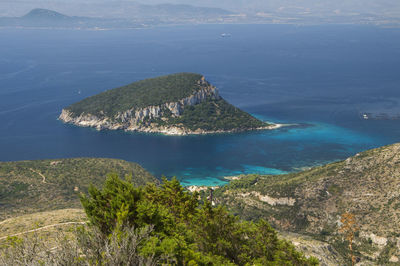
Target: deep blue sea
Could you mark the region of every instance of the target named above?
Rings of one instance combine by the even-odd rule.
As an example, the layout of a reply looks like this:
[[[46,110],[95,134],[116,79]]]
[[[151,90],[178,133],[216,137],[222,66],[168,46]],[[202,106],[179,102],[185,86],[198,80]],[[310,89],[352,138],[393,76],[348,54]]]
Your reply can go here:
[[[280,174],[343,159],[364,150],[400,141],[400,120],[362,120],[359,113],[366,112],[400,114],[400,29],[348,25],[312,26],[278,25],[201,25],[165,27],[147,29],[102,31],[66,30],[0,29],[0,161],[6,161],[72,157],[99,157],[118,158],[139,163],[156,175],[177,176],[184,185],[215,185],[225,182],[222,177],[246,173]],[[91,95],[138,80],[176,72],[196,72],[204,74],[208,80],[219,88],[222,96],[230,102],[264,120],[292,124],[279,130],[203,136],[165,136],[154,134],[127,133],[122,131],[99,131],[62,124],[57,118],[62,108]],[[221,37],[221,33],[230,33],[231,37]]]

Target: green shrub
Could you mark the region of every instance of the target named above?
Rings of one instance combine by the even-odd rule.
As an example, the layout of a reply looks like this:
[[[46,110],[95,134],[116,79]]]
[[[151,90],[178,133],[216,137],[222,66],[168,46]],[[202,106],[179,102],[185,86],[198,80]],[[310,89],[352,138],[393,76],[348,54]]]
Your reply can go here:
[[[242,222],[236,217],[230,214],[222,207],[213,207],[209,201],[200,204],[197,193],[191,194],[185,191],[176,179],[169,181],[165,179],[160,187],[150,184],[144,187],[135,187],[129,182],[121,179],[116,175],[110,175],[101,190],[91,186],[88,196],[82,196],[82,203],[93,227],[98,228],[105,239],[126,227],[139,229],[151,226],[153,229],[148,238],[140,245],[139,252],[143,257],[155,256],[160,259],[159,263],[170,263],[178,265],[216,265],[243,265],[315,265],[319,263],[313,258],[307,259],[301,253],[297,252],[289,242],[278,239],[277,234],[269,224],[263,220],[256,223],[250,222]]]

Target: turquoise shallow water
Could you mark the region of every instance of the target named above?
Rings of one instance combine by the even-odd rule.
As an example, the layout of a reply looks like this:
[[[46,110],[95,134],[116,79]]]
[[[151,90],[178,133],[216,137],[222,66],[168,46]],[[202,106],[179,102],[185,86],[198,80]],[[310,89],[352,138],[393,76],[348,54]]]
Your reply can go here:
[[[365,149],[376,147],[385,144],[385,140],[373,137],[352,130],[325,123],[311,123],[307,124],[299,124],[283,127],[277,130],[245,133],[238,137],[231,137],[243,143],[239,143],[234,140],[219,144],[217,148],[220,157],[229,156],[238,156],[235,158],[225,158],[224,163],[231,161],[244,161],[248,162],[230,166],[203,167],[199,168],[190,167],[173,172],[173,175],[182,177],[182,183],[186,185],[220,185],[226,183],[223,177],[255,173],[277,175],[302,170],[302,169],[324,164],[345,158]],[[244,159],[237,159],[241,157]]]
[[[174,175],[181,177],[181,183],[186,186],[194,185],[207,186],[211,186],[222,185],[228,182],[224,177],[229,177],[236,176],[244,174],[251,174],[255,173],[264,174],[273,174],[275,175],[288,173],[282,170],[260,166],[250,165],[239,165],[241,168],[241,170],[234,170],[216,166],[215,169],[210,171],[204,168],[187,168],[182,170]],[[198,174],[201,173],[201,175]]]
[[[400,124],[398,120],[364,120],[359,117],[361,112],[378,112],[399,113],[400,30],[363,26],[318,26],[300,27],[288,25],[205,25],[201,26],[167,27],[142,30],[116,31],[32,30],[16,29],[0,29],[0,160],[5,161],[73,157],[97,157],[118,158],[139,163],[157,176],[176,176],[186,185],[219,185],[226,182],[223,177],[249,173],[281,174],[346,158],[364,150],[400,141]],[[182,71],[203,73],[208,80],[219,88],[222,96],[230,102],[266,121],[293,124],[275,130],[201,136],[165,136],[154,134],[140,134],[117,131],[99,131],[62,124],[57,118],[62,108],[72,103],[99,92],[145,78]],[[231,33],[231,38],[220,38],[222,32]]]

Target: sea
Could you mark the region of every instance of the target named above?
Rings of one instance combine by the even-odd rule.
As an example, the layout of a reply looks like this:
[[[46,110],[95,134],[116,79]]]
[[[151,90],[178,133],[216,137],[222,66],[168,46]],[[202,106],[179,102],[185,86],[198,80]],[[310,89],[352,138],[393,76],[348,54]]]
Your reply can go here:
[[[245,174],[284,174],[344,159],[363,151],[400,141],[400,122],[397,118],[400,112],[400,28],[387,28],[369,25],[326,25],[312,26],[290,25],[220,25],[169,26],[140,29],[116,30],[18,29],[0,29],[0,161],[7,161],[80,157],[94,157],[117,158],[140,164],[156,176],[177,177],[183,185],[222,185],[227,182],[224,177]],[[139,80],[178,72],[199,72],[220,90],[220,94],[229,102],[265,121],[287,124],[279,129],[232,134],[223,134],[196,136],[166,136],[158,134],[130,133],[122,131],[101,131],[64,124],[57,119],[62,108],[89,96]],[[366,114],[381,114],[380,119],[363,119]]]

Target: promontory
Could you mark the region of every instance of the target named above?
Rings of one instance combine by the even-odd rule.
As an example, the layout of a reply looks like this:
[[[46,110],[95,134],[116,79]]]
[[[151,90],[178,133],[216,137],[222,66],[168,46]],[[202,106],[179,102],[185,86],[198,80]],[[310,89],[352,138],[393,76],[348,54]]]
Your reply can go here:
[[[204,134],[213,133],[236,132],[264,129],[272,129],[278,126],[266,123],[230,104],[219,95],[218,89],[205,80],[203,75],[191,73],[178,73],[135,82],[125,86],[109,90],[82,100],[63,109],[59,118],[63,122],[85,127],[93,127],[99,130],[106,129],[158,133],[173,135]]]

